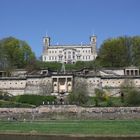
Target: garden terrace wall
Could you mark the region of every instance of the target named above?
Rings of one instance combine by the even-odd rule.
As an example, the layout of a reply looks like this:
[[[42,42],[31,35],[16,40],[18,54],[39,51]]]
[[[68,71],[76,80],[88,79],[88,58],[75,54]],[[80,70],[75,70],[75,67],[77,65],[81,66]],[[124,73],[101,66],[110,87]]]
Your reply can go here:
[[[140,107],[102,107],[98,108],[92,107],[82,107],[74,105],[45,105],[47,106],[42,106],[35,108],[0,108],[0,119],[3,120],[11,120],[14,118],[16,118],[18,120],[36,120],[63,119],[96,119],[94,120],[103,119],[112,119],[110,120],[117,119],[140,119]]]

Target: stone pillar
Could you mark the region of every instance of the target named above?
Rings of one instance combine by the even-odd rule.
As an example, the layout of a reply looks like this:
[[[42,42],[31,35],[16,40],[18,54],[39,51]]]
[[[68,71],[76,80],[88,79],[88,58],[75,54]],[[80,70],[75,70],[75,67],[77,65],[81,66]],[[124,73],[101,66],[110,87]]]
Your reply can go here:
[[[133,70],[133,76],[135,76],[135,70]]]
[[[73,88],[74,82],[73,78],[71,78],[71,91],[73,91]]]
[[[124,73],[124,75],[127,75],[127,72],[125,68]]]
[[[65,83],[66,92],[68,92],[68,83],[67,78],[66,76]]]
[[[57,78],[57,90],[59,94],[59,78]]]
[[[129,70],[129,76],[131,76],[131,70]]]

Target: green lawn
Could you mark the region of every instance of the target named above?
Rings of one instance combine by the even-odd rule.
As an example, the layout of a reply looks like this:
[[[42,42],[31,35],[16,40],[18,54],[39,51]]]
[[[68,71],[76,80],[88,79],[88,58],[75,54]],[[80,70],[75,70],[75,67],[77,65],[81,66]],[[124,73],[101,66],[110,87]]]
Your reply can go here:
[[[55,121],[35,122],[4,122],[0,121],[0,133],[6,132],[23,133],[36,133],[55,134],[71,134],[76,135],[74,134],[89,135],[113,135],[111,136],[129,135],[133,136],[138,135],[140,136],[140,122],[139,120],[133,121],[118,121],[114,120],[102,121],[80,121],[76,120],[72,121],[73,120],[67,121],[57,121],[53,120]]]

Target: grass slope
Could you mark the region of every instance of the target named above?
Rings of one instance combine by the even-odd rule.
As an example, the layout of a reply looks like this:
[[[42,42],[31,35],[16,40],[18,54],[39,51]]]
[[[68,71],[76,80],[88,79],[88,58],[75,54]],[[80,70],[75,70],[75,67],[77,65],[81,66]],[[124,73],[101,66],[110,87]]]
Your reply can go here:
[[[123,135],[128,136],[133,136],[140,135],[140,122],[139,120],[133,121],[116,121],[111,120],[105,121],[80,121],[77,120],[73,121],[54,121],[36,122],[0,122],[0,133],[8,132],[17,133],[37,133],[56,134],[64,134],[83,135],[102,135],[119,136]]]

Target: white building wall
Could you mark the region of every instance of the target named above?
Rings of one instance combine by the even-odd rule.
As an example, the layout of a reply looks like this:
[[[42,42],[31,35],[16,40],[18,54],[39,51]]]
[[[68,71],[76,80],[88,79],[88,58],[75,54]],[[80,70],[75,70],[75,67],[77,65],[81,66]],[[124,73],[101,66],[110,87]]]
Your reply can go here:
[[[46,40],[44,45],[44,50],[42,56],[42,60],[46,62],[58,62],[71,63],[75,63],[77,61],[91,61],[95,59],[97,55],[96,50],[96,39],[95,35],[91,40],[91,44],[89,45],[59,45],[54,46],[52,45],[47,45],[51,43],[47,43],[47,41],[51,41],[47,38],[49,37],[45,37],[44,40]]]

